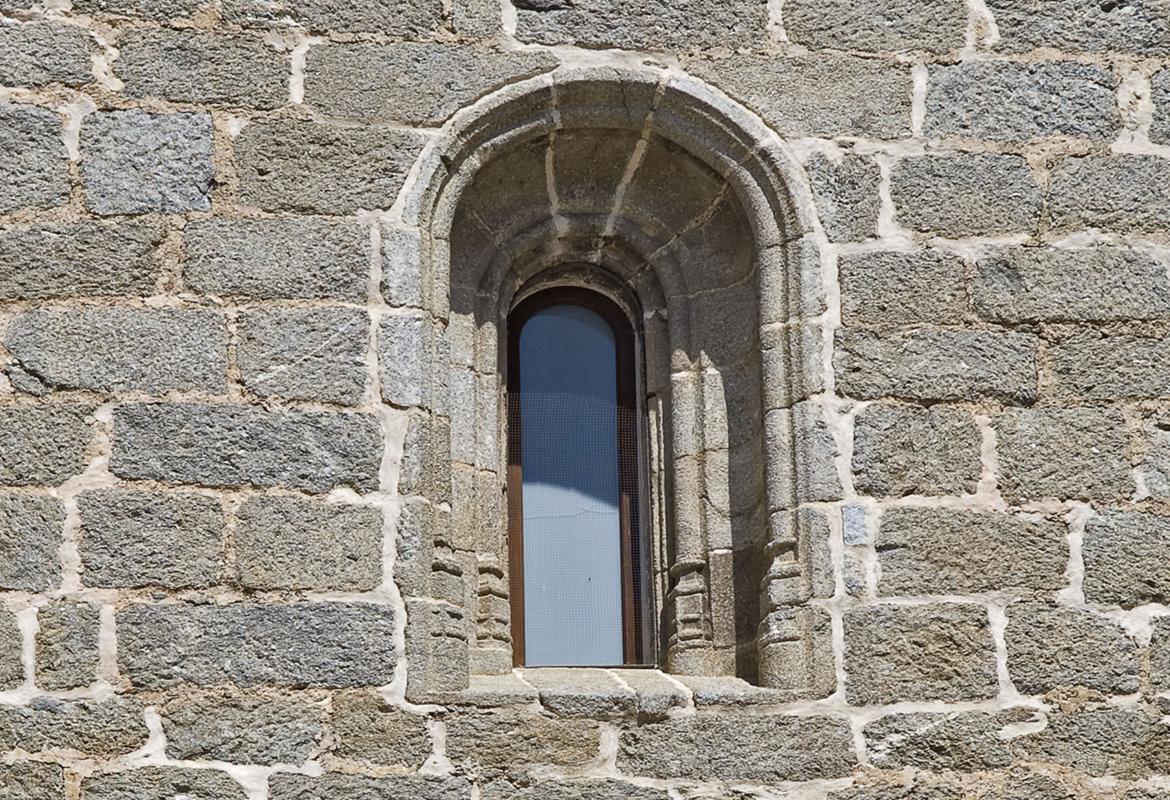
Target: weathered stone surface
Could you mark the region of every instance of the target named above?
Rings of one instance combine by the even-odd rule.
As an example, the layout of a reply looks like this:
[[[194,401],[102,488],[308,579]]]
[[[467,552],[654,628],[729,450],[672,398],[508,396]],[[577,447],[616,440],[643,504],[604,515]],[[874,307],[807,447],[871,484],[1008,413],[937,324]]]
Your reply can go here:
[[[1080,686],[1107,693],[1128,694],[1137,692],[1140,654],[1137,644],[1116,622],[1084,610],[1032,603],[1009,605],[1006,635],[1009,673],[1017,689],[1024,694],[1044,694],[1058,687]]]
[[[65,789],[63,768],[57,764],[37,762],[18,762],[10,764],[0,764],[0,796],[17,800],[60,800],[64,795]]]
[[[614,780],[585,780],[579,781],[539,780],[530,785],[517,785],[504,781],[493,782],[483,787],[481,796],[486,800],[546,800],[551,797],[560,800],[665,800],[669,797],[665,790],[643,787]]]
[[[974,493],[981,473],[981,435],[970,412],[945,406],[920,407],[914,406],[873,405],[860,412],[855,418],[852,466],[855,488],[860,492],[877,496],[922,494],[929,495],[958,495]]]
[[[38,688],[50,690],[64,690],[88,686],[96,680],[99,657],[98,637],[100,620],[98,607],[90,604],[58,601],[39,608],[37,616],[39,631],[36,638],[35,661],[36,671],[35,680]]]
[[[321,503],[298,497],[252,497],[240,507],[235,535],[238,577],[241,584],[249,588],[267,590],[289,589],[331,591],[359,591],[374,589],[382,581],[382,515],[377,509]]]
[[[69,750],[100,758],[126,754],[145,744],[148,733],[143,715],[143,707],[139,702],[119,697],[100,702],[84,700],[66,701],[45,696],[36,698],[27,706],[0,706],[0,746],[7,750],[18,747],[31,753],[47,750]]]
[[[909,767],[925,770],[953,770],[963,772],[975,772],[1006,767],[1012,763],[1010,744],[1000,733],[1005,727],[1027,721],[1034,713],[1032,709],[1023,708],[992,714],[977,712],[890,714],[865,725],[864,730],[867,752],[873,765],[885,769],[902,769]]]
[[[351,223],[336,223],[314,218],[291,219],[210,219],[195,221],[186,227],[184,279],[189,287],[201,293],[263,299],[331,299],[364,302],[367,290],[370,256],[370,237],[366,227]]]
[[[1165,7],[1157,0],[1131,0],[1119,3],[1087,3],[1074,0],[988,0],[987,5],[995,19],[1000,36],[997,49],[1010,52],[1022,52],[1038,47],[1047,47],[1070,51],[1091,53],[1109,51],[1145,55],[1170,54],[1170,19],[1166,18]]]
[[[1084,592],[1088,602],[1132,608],[1149,603],[1170,604],[1170,562],[1166,557],[1170,543],[1170,518],[1153,513],[1107,510],[1090,517],[1086,524],[1083,546],[1084,575]]]
[[[24,671],[22,657],[22,646],[23,636],[14,615],[4,612],[0,616],[0,691],[8,690],[16,688],[24,682]],[[4,783],[0,782],[0,788]]]
[[[988,397],[1011,403],[1029,403],[1035,399],[1037,384],[1035,357],[1036,337],[1028,334],[982,330],[957,330],[922,328],[892,332],[880,329],[857,327],[838,331],[834,360],[838,388],[842,393],[862,399],[893,397],[915,400],[949,401]]]
[[[617,762],[619,770],[626,775],[677,779],[745,781],[755,782],[796,781],[842,777],[850,773],[856,764],[848,722],[842,718],[827,716],[711,716],[703,715],[638,726],[621,733]],[[767,749],[760,749],[758,742],[769,742]]]
[[[72,11],[87,14],[106,14],[127,17],[136,17],[159,21],[189,17],[195,14],[198,9],[206,5],[205,0],[73,0]]]
[[[0,493],[0,589],[19,590],[35,592],[47,590],[59,580],[62,568],[57,553],[62,540],[65,517],[64,506],[59,499],[42,495],[31,495]]]
[[[66,310],[45,309],[29,311],[13,318],[6,332],[5,345],[17,366],[47,389],[82,389],[114,393],[137,391],[160,395],[169,391],[202,390],[219,394],[226,386],[227,358],[227,331],[223,316],[216,312],[191,309],[152,309],[109,306]]]
[[[161,405],[129,404],[114,410],[114,442],[110,469],[123,478],[223,486],[283,486],[318,493],[346,484],[362,491],[377,488],[383,440],[376,420],[368,415],[315,412],[271,412],[249,406],[184,404]]]
[[[1013,745],[1018,758],[1072,767],[1091,775],[1112,775],[1120,778],[1137,779],[1148,777],[1153,773],[1164,774],[1170,767],[1170,726],[1160,721],[1158,714],[1142,706],[1117,707],[1103,706],[1095,708],[1049,712],[1047,725],[1043,730],[1014,740]]]
[[[305,79],[305,101],[331,117],[359,119],[368,122],[392,121],[422,125],[437,125],[463,106],[503,85],[547,71],[557,66],[558,60],[550,54],[539,52],[503,52],[492,48],[438,43],[403,42],[392,44],[336,44],[311,48],[307,59]]]
[[[817,153],[805,163],[822,224],[831,241],[857,241],[875,237],[880,207],[879,187],[880,171],[875,161],[864,156],[845,155],[838,161]]]
[[[395,37],[410,37],[431,34],[442,24],[444,14],[442,0],[279,0],[223,0],[223,16],[230,22],[244,26],[261,28],[302,26],[312,32],[367,32],[380,33]]]
[[[1164,618],[1158,618],[1153,621],[1153,633],[1150,651],[1150,664],[1151,682],[1155,690],[1163,692],[1170,691],[1170,619]]]
[[[62,139],[63,128],[61,118],[53,111],[26,105],[0,104],[0,213],[28,207],[47,208],[63,204],[68,198],[67,154]]]
[[[1142,429],[1144,444],[1141,464],[1138,468],[1138,473],[1147,491],[1153,496],[1161,498],[1170,498],[1170,416],[1155,416],[1143,420]]]
[[[807,56],[779,57],[773,54],[739,54],[711,60],[684,60],[689,73],[714,84],[761,115],[770,125],[784,134],[820,136],[850,135],[898,138],[910,134],[910,75],[906,66],[889,61],[861,58],[852,55],[820,53]]]
[[[459,777],[440,777],[416,775],[400,775],[380,778],[328,773],[319,777],[295,775],[274,775],[270,780],[270,800],[470,800],[471,788],[466,779]]]
[[[447,753],[452,762],[462,768],[488,774],[511,770],[522,771],[525,765],[546,765],[564,768],[583,766],[598,756],[600,734],[597,722],[567,718],[554,718],[532,713],[497,712],[457,714],[446,717],[447,739]]]
[[[974,292],[975,308],[981,316],[994,321],[1009,323],[1063,321],[1096,322],[1170,318],[1170,277],[1164,264],[1141,252],[1116,247],[1096,247],[1079,250],[1062,250],[1033,247],[1012,247],[998,250],[978,260]]]
[[[168,213],[210,210],[214,170],[212,159],[212,124],[209,114],[186,114],[156,113],[141,110],[123,111],[97,112],[86,117],[81,127],[82,173],[88,207],[98,214],[139,214],[153,211]]]
[[[909,783],[897,782],[884,782],[879,778],[871,782],[863,779],[847,789],[831,792],[826,796],[831,800],[963,800],[965,796],[960,787],[952,784],[932,782],[926,777],[912,779]]]
[[[1042,200],[1041,189],[1021,156],[984,153],[961,153],[907,157],[896,163],[891,174],[891,196],[895,205],[899,222],[914,231],[927,232],[950,238],[1034,231],[1038,225]]]
[[[1151,93],[1154,106],[1154,111],[1149,130],[1149,136],[1151,141],[1162,144],[1170,142],[1170,69],[1162,69],[1150,77]]]
[[[439,410],[445,408],[443,388],[447,379],[447,369],[434,369],[435,364],[449,364],[448,346],[441,327],[427,312],[411,310],[406,313],[387,314],[382,317],[378,330],[378,358],[382,398],[385,402],[401,407],[417,406]]]
[[[309,602],[290,605],[131,605],[118,613],[119,661],[123,674],[140,687],[166,687],[178,684],[215,685],[230,682],[245,687],[263,685],[342,687],[388,684],[393,677],[397,656],[394,645],[394,611],[388,606],[348,603]]]
[[[1031,409],[1007,409],[992,421],[997,435],[1000,466],[999,488],[1006,497],[1019,500],[1049,498],[1089,500],[1128,497],[1133,488],[1127,453],[1127,440],[1122,415],[1115,409],[1078,408],[1035,408]]]
[[[377,695],[365,693],[334,696],[331,729],[336,743],[332,752],[340,758],[370,762],[375,764],[416,768],[421,766],[431,754],[432,748],[427,734],[425,718],[389,705]]]
[[[248,125],[235,141],[242,202],[268,210],[285,210],[338,215],[351,213],[361,208],[369,209],[390,208],[423,142],[419,134],[398,130],[351,128],[305,121],[269,120]]]
[[[605,671],[597,669],[569,669],[543,668],[527,670],[524,675],[525,680],[536,688],[543,706],[554,713],[593,718],[636,714],[637,705],[635,693],[620,684]]]
[[[1051,171],[1048,201],[1053,228],[1059,231],[1093,228],[1127,233],[1158,232],[1170,229],[1170,161],[1156,156],[1119,154],[1098,156],[1070,157],[1058,161]]]
[[[41,405],[33,406],[7,407],[0,409],[0,483],[8,485],[26,485],[37,484],[56,485],[81,472],[84,467],[84,455],[92,433],[86,418],[92,407],[71,405]]]
[[[1115,95],[1117,80],[1110,71],[1095,65],[1067,62],[1021,64],[1012,62],[970,61],[958,65],[933,67],[929,73],[924,133],[929,136],[952,136],[998,141],[1024,141],[1044,137],[1065,136],[1097,140],[1113,139],[1120,124]]]
[[[845,635],[846,691],[849,702],[860,705],[883,704],[904,701],[956,701],[988,699],[998,693],[994,648],[986,609],[980,606],[956,604],[934,604],[922,606],[869,606],[847,611],[844,616]]]
[[[369,317],[365,311],[345,308],[332,309],[264,309],[245,312],[239,317],[237,355],[243,382],[248,391],[262,397],[277,397],[353,405],[359,402],[365,389],[366,369],[364,359],[369,337]]]
[[[581,6],[557,0],[518,0],[517,37],[522,40],[550,44],[575,44],[590,47],[614,47],[628,49],[681,49],[704,48],[720,45],[743,47],[764,40],[767,17],[765,4],[748,0],[728,0],[721,2],[698,0],[635,2],[631,0],[602,0]]]
[[[91,53],[94,47],[93,39],[80,27],[54,23],[39,22],[23,24],[7,23],[0,25],[0,85],[38,87],[56,83],[72,86],[80,86],[92,82]]]
[[[899,0],[877,4],[856,3],[851,0],[790,0],[783,6],[783,20],[786,33],[791,41],[812,48],[873,51],[926,51],[940,53],[958,49],[963,45],[967,22],[967,6],[957,0]]]
[[[118,489],[101,489],[82,494],[79,499],[81,530],[79,549],[83,568],[82,579],[86,586],[106,588],[123,588],[159,586],[175,589],[206,587],[219,581],[223,560],[223,510],[219,499],[196,494],[143,492]]]
[[[323,733],[324,710],[320,704],[265,696],[220,692],[176,698],[160,708],[163,730],[166,736],[168,757],[180,760],[214,760],[246,764],[301,764],[313,753]]]
[[[976,513],[950,509],[892,508],[883,512],[876,544],[881,572],[878,588],[881,595],[939,595],[970,594],[1012,589],[1036,592],[1060,590],[1065,584],[1064,573],[1068,559],[1067,526],[1060,521],[1000,513]]]
[[[1166,336],[1110,334],[1095,330],[1085,329],[1054,343],[1050,349],[1056,386],[1061,393],[1089,400],[1106,400],[1128,398],[1156,398],[1170,396],[1170,345]]]
[[[246,800],[248,795],[244,788],[226,773],[211,769],[195,769],[171,767],[144,767],[123,772],[102,774],[98,773],[83,779],[81,791],[81,800],[170,800],[181,797],[193,800]]]
[[[838,267],[842,294],[842,319],[845,324],[914,324],[918,323],[957,324],[964,320],[967,310],[965,266],[960,258],[931,251],[917,252],[876,251],[841,256]]]
[[[151,292],[160,271],[153,254],[162,237],[162,231],[157,225],[132,222],[104,224],[86,221],[27,229],[11,229],[0,232],[0,300],[39,300],[81,296],[145,295]]]
[[[125,86],[125,92],[132,97],[159,97],[178,102],[270,109],[285,104],[288,99],[289,58],[257,38],[200,33],[189,29],[181,30],[156,29],[130,32],[118,40],[119,55],[113,69]]]

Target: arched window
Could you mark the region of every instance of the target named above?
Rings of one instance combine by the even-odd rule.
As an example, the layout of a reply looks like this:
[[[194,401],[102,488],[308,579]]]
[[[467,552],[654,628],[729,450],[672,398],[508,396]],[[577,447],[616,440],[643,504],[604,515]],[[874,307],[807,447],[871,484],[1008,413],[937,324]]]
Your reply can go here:
[[[514,663],[529,666],[611,666],[643,663],[649,637],[643,629],[646,577],[643,573],[646,555],[640,511],[636,336],[629,319],[615,303],[597,292],[581,288],[546,289],[521,301],[508,318],[508,522]]]

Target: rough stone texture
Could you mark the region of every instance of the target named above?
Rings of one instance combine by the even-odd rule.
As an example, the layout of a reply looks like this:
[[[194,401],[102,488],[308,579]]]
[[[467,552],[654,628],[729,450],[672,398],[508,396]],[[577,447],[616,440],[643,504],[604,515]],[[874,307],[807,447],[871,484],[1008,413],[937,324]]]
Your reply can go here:
[[[552,713],[593,718],[630,715],[637,707],[636,695],[632,690],[620,684],[605,671],[579,668],[573,669],[544,668],[526,671],[525,681],[536,688],[542,705]]]
[[[897,162],[892,169],[890,190],[899,223],[915,231],[928,232],[948,238],[1034,231],[1038,225],[1042,200],[1041,189],[1021,156],[984,153],[962,153],[908,157]]]
[[[1150,652],[1150,661],[1151,681],[1155,690],[1163,692],[1170,691],[1170,621],[1165,618],[1153,620],[1153,633]]]
[[[166,687],[178,684],[213,685],[231,682],[245,688],[262,685],[341,687],[389,684],[397,659],[394,643],[394,613],[391,607],[354,603],[306,603],[289,605],[132,605],[118,613],[119,661],[123,674],[140,687]]]
[[[65,510],[61,500],[49,496],[6,493],[0,493],[0,589],[36,592],[46,590],[58,582],[61,572],[58,550],[62,540]]]
[[[318,704],[262,696],[220,692],[183,697],[168,703],[160,709],[163,730],[166,736],[168,757],[180,760],[215,760],[246,764],[301,764],[314,752],[323,733],[324,709]]]
[[[1015,63],[970,61],[959,65],[934,67],[929,73],[924,134],[936,137],[952,136],[997,141],[1025,141],[1043,137],[1065,136],[1096,140],[1112,140],[1119,125],[1115,94],[1117,81],[1111,72],[1099,66],[1072,62],[1019,64]]]
[[[1076,408],[1036,408],[1032,409],[1007,409],[992,421],[997,435],[1000,466],[999,489],[1006,497],[1014,499],[1038,499],[1049,498],[1094,500],[1125,497],[1131,494],[1133,487],[1126,450],[1127,444],[1122,415],[1114,409]]]
[[[1150,79],[1152,99],[1154,103],[1154,112],[1150,127],[1149,136],[1152,141],[1161,144],[1170,143],[1170,70],[1162,69],[1154,74]]]
[[[1137,779],[1148,777],[1152,773],[1165,774],[1170,768],[1170,728],[1150,709],[1139,705],[1127,707],[1102,707],[1050,712],[1047,727],[1036,733],[1015,740],[1014,747],[1018,757],[1076,768],[1091,775],[1111,774],[1122,778]]]
[[[58,485],[82,471],[86,448],[92,435],[90,426],[86,419],[92,408],[88,406],[66,405],[41,405],[0,408],[0,483],[7,485]]]
[[[57,764],[34,762],[18,762],[10,764],[0,764],[0,796],[23,800],[59,800],[64,796],[65,788],[63,768]]]
[[[415,775],[399,775],[380,778],[328,773],[319,777],[292,775],[274,775],[270,781],[270,800],[470,800],[471,787],[465,779]]]
[[[849,702],[862,705],[931,700],[956,701],[988,699],[998,692],[994,649],[986,609],[980,606],[960,604],[935,604],[920,606],[870,606],[847,611],[844,616],[845,642],[846,691]]]
[[[15,689],[24,682],[24,670],[22,658],[22,646],[23,636],[15,616],[5,612],[0,614],[0,691]],[[0,788],[4,783],[0,782]]]
[[[223,0],[223,15],[229,22],[246,27],[270,28],[297,25],[316,33],[329,31],[382,33],[393,37],[425,37],[437,30],[441,24],[444,14],[441,0],[292,0]]]
[[[1023,708],[994,714],[978,712],[890,714],[864,726],[867,753],[874,766],[887,769],[901,769],[909,767],[925,770],[953,770],[963,772],[973,772],[1007,767],[1013,762],[1009,742],[1000,734],[1006,726],[1027,722],[1034,712],[1030,709]]]
[[[247,588],[265,590],[293,589],[327,591],[361,591],[376,588],[382,580],[382,515],[377,509],[329,504],[292,497],[258,497],[247,500],[239,509],[235,535],[238,581]]]
[[[1087,3],[1076,0],[988,0],[987,5],[995,19],[1000,36],[998,49],[1008,52],[1022,52],[1038,47],[1050,47],[1073,52],[1093,53],[1111,51],[1141,55],[1164,55],[1170,52],[1170,23],[1165,14],[1165,6],[1158,0],[1130,0],[1114,3]]]
[[[440,327],[426,312],[411,311],[400,314],[385,314],[378,328],[378,361],[383,401],[401,407],[416,406],[434,408],[442,395],[435,390],[445,386],[446,374],[443,370],[432,370],[429,365],[449,363],[448,348]]]
[[[341,758],[385,765],[418,768],[430,757],[432,749],[426,732],[426,719],[391,706],[375,694],[364,693],[340,695],[334,698],[330,729],[336,742],[332,753]]]
[[[79,223],[0,231],[0,300],[41,300],[79,296],[145,295],[150,293],[160,272],[154,254],[163,233],[158,225],[129,222],[102,224],[87,221]]]
[[[789,0],[783,7],[783,20],[786,33],[792,42],[812,48],[871,51],[926,51],[938,53],[956,50],[963,45],[967,23],[967,9],[964,3],[953,0],[903,0],[873,5],[856,3],[851,0]]]
[[[226,387],[227,359],[227,330],[222,314],[201,310],[104,307],[63,311],[35,310],[16,316],[8,326],[4,343],[18,368],[48,389],[85,389],[100,392],[118,393],[135,391],[161,395],[169,391],[198,390],[219,393]]]
[[[756,54],[739,54],[711,60],[685,60],[684,64],[690,73],[714,84],[758,113],[772,126],[786,135],[850,135],[898,138],[910,133],[910,75],[905,66],[892,62],[826,53],[807,56],[784,57]]]
[[[692,0],[637,2],[630,0],[599,0],[584,6],[557,0],[517,0],[517,37],[522,40],[547,44],[574,44],[590,47],[613,47],[629,49],[676,49],[707,48],[720,45],[742,47],[764,40],[767,15],[765,4],[751,0],[726,0],[720,3],[709,0]]]
[[[0,212],[8,212],[23,208],[48,208],[63,204],[68,198],[67,154],[62,139],[62,120],[57,114],[49,110],[26,105],[5,104],[0,104]]]
[[[1053,228],[1059,231],[1093,228],[1124,233],[1163,232],[1170,227],[1170,161],[1150,155],[1102,155],[1063,158],[1051,170],[1048,203]]]
[[[1039,604],[1015,604],[1007,608],[1008,623],[1005,635],[1008,651],[1008,671],[1017,689],[1025,694],[1043,694],[1058,687],[1080,686],[1106,693],[1130,694],[1138,690],[1140,654],[1137,644],[1118,623],[1082,610]]]
[[[188,30],[176,31],[163,29],[132,32],[118,40],[119,55],[114,71],[124,84],[126,93],[133,97],[157,97],[179,102],[270,109],[284,104],[288,98],[288,56],[281,53],[258,38],[204,34]]]
[[[82,494],[79,499],[81,526],[79,549],[83,569],[82,580],[86,586],[106,588],[127,588],[155,586],[177,589],[204,587],[217,583],[222,572],[224,515],[221,502],[216,498],[190,493],[169,494],[111,489],[102,489]]]
[[[311,49],[306,63],[305,102],[331,117],[358,119],[367,122],[393,121],[432,126],[439,124],[457,110],[506,83],[529,77],[554,68],[558,62],[551,54],[536,52],[504,52],[494,49],[447,44],[405,42],[388,45],[372,44],[328,45]]]
[[[1056,387],[1062,394],[1087,400],[1109,400],[1123,398],[1157,398],[1170,396],[1170,349],[1165,336],[1113,335],[1094,330],[1083,330],[1070,337],[1054,343],[1050,350]]]
[[[1147,491],[1155,497],[1170,498],[1170,417],[1154,416],[1143,421],[1142,432],[1144,451],[1138,473]]]
[[[522,769],[524,765],[548,765],[562,768],[581,767],[596,758],[599,752],[600,733],[596,722],[536,715],[501,712],[457,714],[446,718],[448,756],[454,764],[486,774]]]
[[[314,412],[269,412],[250,406],[181,404],[167,405],[130,404],[117,408],[114,415],[114,447],[109,469],[123,478],[223,486],[282,486],[312,492],[322,492],[346,484],[360,490],[376,489],[383,446],[377,422],[367,415]]]
[[[1131,608],[1150,603],[1170,604],[1170,564],[1165,556],[1170,545],[1170,517],[1146,512],[1107,510],[1093,516],[1087,521],[1082,549],[1085,572],[1084,583],[1085,597],[1089,602]]]
[[[100,620],[98,607],[90,604],[60,601],[39,608],[37,616],[39,631],[36,638],[35,661],[36,669],[35,682],[39,688],[49,690],[64,690],[88,686],[96,680],[99,661],[99,646],[98,637]]]
[[[1064,523],[1046,518],[1039,519],[1000,513],[976,513],[943,509],[893,508],[883,512],[876,544],[881,573],[878,589],[882,596],[971,594],[1012,589],[1034,592],[1057,591],[1065,585],[1064,572],[1068,557],[1067,527]]]
[[[319,123],[285,120],[267,120],[248,125],[235,141],[242,203],[268,210],[281,210],[328,214],[347,214],[360,209],[390,208],[411,164],[421,149],[422,139],[419,134],[395,130],[343,127]]]
[[[153,211],[168,213],[210,210],[214,171],[212,160],[212,123],[209,115],[156,113],[140,110],[96,112],[84,118],[81,130],[82,170],[87,206],[98,214],[139,214]]]
[[[354,405],[360,401],[365,388],[367,370],[364,360],[368,342],[369,316],[364,310],[338,309],[304,309],[256,310],[243,313],[237,321],[238,338],[237,355],[243,382],[248,391],[262,397],[275,397]]]
[[[875,235],[880,208],[879,184],[880,170],[876,162],[864,156],[845,155],[837,161],[817,153],[805,163],[822,224],[831,241],[855,241],[871,238]]]
[[[205,0],[75,0],[72,4],[72,11],[88,14],[98,14],[141,18],[159,21],[191,17],[199,9],[205,5]]]
[[[951,401],[988,396],[1008,403],[1029,403],[1035,399],[1037,387],[1035,356],[1036,338],[1027,334],[1012,332],[923,328],[893,331],[858,327],[838,331],[834,360],[839,390],[844,394],[863,399],[876,399],[889,396],[911,400]]]
[[[981,473],[981,435],[970,412],[945,406],[922,408],[914,406],[873,405],[863,410],[855,417],[852,466],[855,487],[859,492],[877,496],[924,495],[959,495],[974,493]]]
[[[56,83],[72,86],[81,86],[93,81],[91,53],[94,49],[93,39],[81,28],[62,24],[38,22],[25,24],[0,23],[0,86],[44,86]]]
[[[766,715],[741,717],[709,716],[688,717],[640,726],[624,731],[620,737],[617,764],[624,774],[660,778],[762,782],[811,780],[840,777],[849,773],[856,764],[848,722],[842,718],[827,716],[793,716]],[[769,742],[768,749],[760,750],[757,742]]]
[[[544,800],[553,796],[559,800],[668,800],[669,796],[665,790],[638,786],[614,780],[590,780],[576,781],[543,780],[531,786],[517,786],[505,781],[492,782],[485,787],[480,794],[486,800]]]
[[[844,255],[839,259],[838,269],[842,295],[842,319],[845,324],[914,324],[919,323],[962,324],[967,312],[965,265],[959,258],[930,251],[909,253],[903,252],[876,251],[853,255]]]
[[[170,800],[181,797],[193,800],[246,800],[248,795],[244,788],[226,773],[211,769],[196,769],[172,767],[144,767],[128,771],[104,774],[98,773],[83,780],[81,787],[81,800]]]
[[[879,777],[873,780],[862,779],[849,788],[839,791],[831,792],[826,796],[832,800],[964,800],[965,795],[959,787],[950,784],[932,782],[927,778],[916,779],[909,783],[894,782],[882,782]]]
[[[31,753],[47,750],[64,750],[82,752],[94,757],[112,757],[129,753],[146,743],[148,732],[144,719],[142,705],[136,701],[118,697],[99,702],[85,700],[69,701],[43,696],[34,699],[28,706],[0,706],[0,747],[6,750],[18,747]]]

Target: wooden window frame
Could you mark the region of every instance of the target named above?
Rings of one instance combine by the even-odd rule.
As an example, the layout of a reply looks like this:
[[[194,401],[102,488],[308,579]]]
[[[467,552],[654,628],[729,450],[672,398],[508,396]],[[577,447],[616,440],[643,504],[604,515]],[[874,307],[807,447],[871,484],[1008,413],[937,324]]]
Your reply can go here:
[[[637,339],[631,319],[618,304],[601,293],[581,287],[551,287],[528,296],[514,307],[507,319],[507,495],[510,598],[513,666],[525,666],[525,642],[523,536],[523,492],[522,437],[519,403],[511,400],[520,387],[520,334],[525,324],[537,313],[555,305],[573,305],[595,312],[610,326],[615,339],[617,402],[617,436],[619,495],[619,529],[621,553],[623,651],[623,664],[606,666],[645,666],[647,644],[644,640],[642,620],[647,587],[642,567],[640,495],[640,434],[638,420],[640,409],[637,400]]]

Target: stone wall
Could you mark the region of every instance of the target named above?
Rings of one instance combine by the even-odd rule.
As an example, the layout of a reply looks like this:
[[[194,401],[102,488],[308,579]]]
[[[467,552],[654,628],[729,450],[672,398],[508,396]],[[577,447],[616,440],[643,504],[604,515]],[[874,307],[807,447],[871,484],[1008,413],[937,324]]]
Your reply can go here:
[[[0,799],[48,800],[336,800],[794,798],[845,800],[1165,800],[1170,791],[1170,462],[1170,6],[1160,0],[676,0],[161,0],[0,0]],[[452,461],[448,441],[419,445],[437,360],[415,347],[420,308],[442,308],[445,276],[419,271],[418,186],[460,113],[473,123],[502,88],[612,68],[654,75],[660,89],[685,76],[760,123],[756,152],[783,156],[804,269],[817,288],[799,315],[781,314],[764,332],[795,333],[812,367],[764,379],[803,387],[786,401],[797,432],[800,601],[825,652],[805,665],[815,676],[796,694],[724,677],[670,675],[652,670],[531,670],[471,677],[467,689],[413,693],[411,675],[452,668],[449,658],[421,646],[410,625],[449,609],[434,598],[471,591],[456,558],[415,586],[403,564],[443,559],[430,525],[452,507],[432,485]]]

